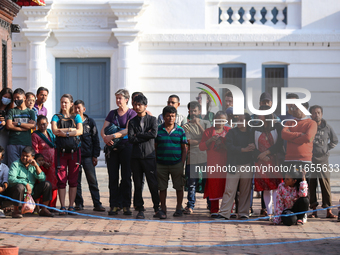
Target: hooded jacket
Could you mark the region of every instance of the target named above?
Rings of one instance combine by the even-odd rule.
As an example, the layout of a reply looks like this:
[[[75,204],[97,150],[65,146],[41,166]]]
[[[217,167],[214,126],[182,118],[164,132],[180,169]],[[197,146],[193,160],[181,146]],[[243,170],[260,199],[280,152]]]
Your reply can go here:
[[[323,119],[322,118],[320,126],[318,125],[316,134],[313,143],[313,163],[327,163],[329,155],[329,150],[333,149],[338,143],[338,139],[336,134],[330,125]]]

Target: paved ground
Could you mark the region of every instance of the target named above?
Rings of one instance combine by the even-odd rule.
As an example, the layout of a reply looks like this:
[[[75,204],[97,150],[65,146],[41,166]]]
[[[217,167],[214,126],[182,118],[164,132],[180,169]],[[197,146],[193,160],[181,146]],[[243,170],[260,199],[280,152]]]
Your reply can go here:
[[[329,219],[325,219],[325,212],[321,211],[318,219],[311,219],[304,226],[272,226],[266,221],[230,223],[190,224],[172,224],[153,222],[105,220],[79,216],[57,216],[53,218],[40,218],[35,215],[27,215],[22,219],[13,219],[9,217],[0,220],[0,231],[14,232],[23,234],[70,240],[79,240],[93,242],[120,244],[125,245],[113,246],[100,244],[76,243],[63,241],[45,240],[37,238],[0,234],[0,244],[17,245],[20,249],[20,254],[111,254],[115,253],[126,254],[136,253],[145,254],[188,254],[201,253],[224,254],[309,254],[313,253],[320,254],[339,254],[340,238],[293,244],[283,244],[264,246],[257,244],[266,243],[293,241],[340,236],[340,223]],[[175,191],[169,188],[168,209],[168,221],[196,221],[209,220],[209,214],[201,194],[198,197],[197,207],[193,215],[184,216],[180,219],[172,217],[175,203]],[[214,245],[237,244],[252,244],[252,246],[226,247],[196,247],[192,248],[178,247],[165,248],[153,247],[139,247],[128,244],[161,245]],[[108,208],[107,172],[105,168],[97,168],[103,205]],[[82,213],[107,216],[107,213],[93,212],[91,200],[88,191],[86,181],[84,176],[85,209]],[[333,204],[339,204],[340,194],[339,190],[340,184],[340,179],[332,177],[332,187],[335,191],[333,195]],[[153,220],[150,195],[147,188],[144,192],[147,210],[146,219]],[[260,199],[254,199],[255,214],[259,214],[260,206]],[[117,215],[118,218],[131,219],[135,217],[136,211],[132,216]],[[337,214],[337,209],[332,210]]]

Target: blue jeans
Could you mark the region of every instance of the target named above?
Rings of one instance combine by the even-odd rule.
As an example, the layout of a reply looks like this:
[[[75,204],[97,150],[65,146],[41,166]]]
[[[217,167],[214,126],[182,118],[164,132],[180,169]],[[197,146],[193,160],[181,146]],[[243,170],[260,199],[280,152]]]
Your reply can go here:
[[[203,163],[201,164],[194,164],[186,165],[185,172],[185,174],[187,178],[186,185],[188,190],[187,199],[188,199],[187,206],[189,208],[194,209],[195,205],[196,197],[196,190],[199,179],[198,177],[196,178],[197,175],[199,175],[195,173],[195,177],[193,178],[191,178],[191,174],[192,175],[190,172],[194,173],[196,166],[205,166],[206,164],[207,163]]]
[[[81,165],[79,168],[78,182],[77,191],[75,202],[76,205],[79,205],[84,206],[84,201],[82,195],[81,183],[82,173],[82,169],[83,167],[85,173],[91,195],[91,197],[93,202],[93,206],[96,207],[101,205],[98,184],[96,176],[96,172],[92,162],[92,157],[82,157],[81,160]]]

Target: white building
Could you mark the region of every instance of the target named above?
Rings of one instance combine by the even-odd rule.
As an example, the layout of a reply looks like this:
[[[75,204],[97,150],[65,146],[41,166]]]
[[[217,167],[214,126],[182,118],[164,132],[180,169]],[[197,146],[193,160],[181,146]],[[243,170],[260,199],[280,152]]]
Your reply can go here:
[[[34,92],[39,86],[46,86],[52,93],[47,104],[50,118],[59,108],[59,99],[62,93],[70,93],[77,99],[83,99],[87,105],[88,113],[100,123],[111,109],[115,108],[115,91],[120,88],[127,88],[130,92],[143,91],[149,99],[149,110],[157,116],[166,103],[168,95],[175,94],[180,96],[182,104],[179,112],[186,114],[186,103],[189,102],[190,78],[262,78],[270,76],[289,78],[340,78],[340,1],[335,0],[155,0],[48,0],[46,7],[23,7],[15,21],[22,29],[21,34],[13,34],[13,88],[19,87]],[[336,131],[340,138],[340,118],[338,114],[340,90],[338,82],[321,84],[310,79],[311,83],[303,83],[295,86],[308,88],[313,94],[309,105],[318,104],[324,106],[324,117]],[[270,84],[258,84],[253,86],[257,98]],[[333,151],[332,162],[340,164],[340,146]]]

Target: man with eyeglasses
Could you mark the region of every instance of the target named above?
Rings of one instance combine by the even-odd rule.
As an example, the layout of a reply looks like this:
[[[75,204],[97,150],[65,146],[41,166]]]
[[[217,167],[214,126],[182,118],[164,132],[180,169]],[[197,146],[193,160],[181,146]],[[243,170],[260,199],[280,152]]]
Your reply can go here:
[[[170,95],[167,102],[167,106],[172,106],[176,108],[176,111],[180,104],[180,98],[176,95]],[[187,123],[187,118],[184,116],[178,113],[177,113],[176,117],[175,122],[178,126],[182,126]],[[161,113],[158,117],[158,125],[160,125],[164,123],[164,119],[162,114]]]

